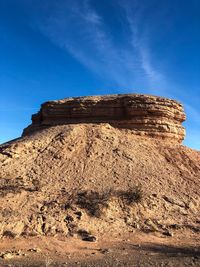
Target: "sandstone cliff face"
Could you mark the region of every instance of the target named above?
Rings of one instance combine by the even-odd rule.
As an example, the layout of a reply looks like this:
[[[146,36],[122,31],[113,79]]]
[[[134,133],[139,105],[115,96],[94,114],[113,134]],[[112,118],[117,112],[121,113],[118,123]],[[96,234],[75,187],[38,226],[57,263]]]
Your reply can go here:
[[[147,95],[133,94],[128,94],[124,95],[119,95],[99,96],[72,98],[67,98],[62,100],[46,102],[47,103],[42,104],[40,111],[36,114],[32,116],[32,124],[24,130],[23,136],[35,131],[50,126],[83,123],[108,123],[114,127],[119,128],[130,129],[135,134],[143,135],[168,139],[180,142],[184,139],[185,134],[185,130],[181,123],[185,120],[185,115],[182,104],[170,99]]]

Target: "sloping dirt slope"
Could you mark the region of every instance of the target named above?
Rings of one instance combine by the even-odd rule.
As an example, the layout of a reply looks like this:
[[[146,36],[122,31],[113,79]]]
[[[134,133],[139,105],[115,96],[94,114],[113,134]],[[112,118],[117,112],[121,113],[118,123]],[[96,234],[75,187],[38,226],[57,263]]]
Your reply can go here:
[[[116,129],[108,124],[81,124],[50,127],[19,139],[0,146],[0,236],[41,235],[79,235],[83,237],[85,233],[98,237],[108,232],[113,236],[127,232],[142,231],[146,232],[153,231],[168,235],[185,228],[198,233],[200,229],[200,153],[179,144],[172,144],[164,140],[133,135],[131,130]]]

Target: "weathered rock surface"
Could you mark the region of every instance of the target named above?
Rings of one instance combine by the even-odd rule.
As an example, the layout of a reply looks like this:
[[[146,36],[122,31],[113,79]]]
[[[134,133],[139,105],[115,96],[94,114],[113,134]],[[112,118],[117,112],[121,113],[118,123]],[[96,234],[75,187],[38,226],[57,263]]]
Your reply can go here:
[[[187,229],[198,233],[200,229],[199,219],[200,213],[200,152],[185,147],[180,144],[172,144],[168,142],[161,142],[156,138],[146,138],[133,134],[130,130],[125,131],[103,123],[101,124],[82,124],[60,125],[41,130],[0,146],[0,237],[17,237],[23,235],[75,235],[84,230],[98,238],[102,234],[107,232],[112,235],[129,231],[155,231],[162,234],[181,229]],[[141,185],[143,197],[140,202],[136,201],[140,195],[136,187]],[[130,194],[126,193],[126,198],[122,197],[121,192],[129,192],[130,188],[135,190]],[[112,190],[115,194],[108,197],[108,190]],[[134,202],[129,204],[130,200]]]
[[[123,235],[134,231],[155,232],[165,236],[171,236],[183,229],[188,232],[200,233],[200,152],[185,147],[179,143],[184,138],[184,131],[180,123],[185,119],[182,105],[175,101],[157,97],[141,95],[115,95],[113,96],[73,98],[50,102],[43,104],[40,112],[33,116],[33,124],[26,129],[23,137],[0,146],[0,237],[6,238],[24,236],[54,235],[73,236],[92,241],[107,233],[112,236]],[[160,142],[160,138],[147,138],[146,135],[169,138],[170,142]],[[176,143],[172,143],[172,138],[176,139]]]
[[[122,95],[94,96],[89,97],[67,98],[62,100],[46,102],[47,103],[42,104],[40,111],[36,114],[32,116],[32,124],[25,129],[23,135],[29,134],[34,131],[42,129],[48,126],[62,125],[67,124],[90,123],[108,123],[114,127],[120,128],[131,129],[135,134],[151,136],[151,137],[170,138],[171,142],[173,140],[180,142],[184,139],[185,134],[185,130],[181,123],[185,120],[185,115],[182,104],[174,100],[149,95],[131,94],[126,94]]]

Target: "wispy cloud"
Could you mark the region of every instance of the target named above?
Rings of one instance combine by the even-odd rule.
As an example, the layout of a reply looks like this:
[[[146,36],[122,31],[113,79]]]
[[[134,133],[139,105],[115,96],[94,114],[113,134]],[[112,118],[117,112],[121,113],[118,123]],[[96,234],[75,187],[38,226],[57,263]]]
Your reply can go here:
[[[149,50],[145,40],[146,36],[139,36],[139,17],[141,14],[139,9],[130,9],[128,10],[125,4],[122,8],[126,11],[126,15],[123,19],[123,27],[131,34],[127,34],[125,42],[127,45],[122,46],[118,43],[114,42],[112,37],[112,32],[108,31],[107,26],[104,22],[104,18],[92,7],[89,0],[84,0],[82,1],[70,2],[70,6],[68,1],[56,6],[46,19],[46,17],[38,23],[40,30],[55,43],[67,51],[82,64],[91,71],[119,86],[125,88],[135,88],[137,84],[148,84],[152,87],[154,83],[162,82],[164,81],[164,77],[152,64]]]
[[[76,2],[72,2],[68,5],[59,6],[57,11],[50,15],[47,20],[45,17],[38,25],[41,31],[55,43],[72,54],[78,61],[89,69],[102,77],[112,81],[121,86],[133,86],[132,73],[132,69],[130,69],[130,65],[132,65],[132,55],[128,59],[127,55],[127,51],[120,50],[112,41],[110,36],[106,31],[103,19],[90,5],[88,0],[86,0],[78,3]]]
[[[141,23],[144,19],[145,14],[144,13],[144,5],[142,5],[137,1],[129,2],[131,1],[122,1],[124,2],[120,2],[121,7],[125,10],[126,18],[128,22],[131,32],[131,41],[133,48],[134,48],[139,59],[139,63],[138,68],[141,68],[144,72],[145,77],[150,86],[155,86],[157,83],[160,87],[160,91],[163,92],[165,87],[166,87],[166,80],[164,74],[159,71],[152,63],[151,50],[150,52],[149,44],[151,40],[150,39],[149,33],[144,26],[142,28]]]
[[[161,73],[152,65],[150,57],[150,52],[149,54],[148,48],[141,45],[138,49],[140,55],[141,61],[141,67],[144,69],[145,73],[149,80],[151,84],[158,82],[162,82],[163,83],[165,79],[164,75]]]
[[[174,85],[170,84],[165,74],[161,70],[161,66],[157,64],[158,61],[154,58],[151,43],[151,33],[152,29],[149,25],[149,21],[145,17],[147,13],[148,5],[144,6],[141,1],[135,0],[117,0],[114,2],[121,16],[121,25],[126,34],[122,43],[114,41],[113,36],[117,33],[112,29],[107,26],[104,16],[97,12],[90,0],[65,1],[59,0],[57,4],[45,11],[45,15],[39,17],[37,24],[40,31],[45,35],[54,43],[69,53],[78,61],[88,69],[99,76],[104,80],[113,85],[118,85],[121,90],[133,90],[137,88],[145,88],[140,91],[148,93],[169,96],[173,96]]]

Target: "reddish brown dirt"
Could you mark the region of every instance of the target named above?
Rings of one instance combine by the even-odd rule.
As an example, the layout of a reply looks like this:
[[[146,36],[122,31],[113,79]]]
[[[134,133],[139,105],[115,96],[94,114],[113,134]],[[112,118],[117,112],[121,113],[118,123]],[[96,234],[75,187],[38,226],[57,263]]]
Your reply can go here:
[[[143,234],[141,233],[130,236],[125,236],[122,238],[109,239],[105,237],[95,243],[85,242],[75,238],[53,237],[37,237],[21,238],[13,240],[3,239],[0,245],[0,251],[4,251],[5,257],[6,258],[0,259],[0,266],[74,266],[86,266],[90,267],[99,266],[200,266],[200,259],[199,238],[188,232],[185,238],[186,231],[178,236],[169,238],[154,234]],[[11,255],[9,258],[7,254]]]

